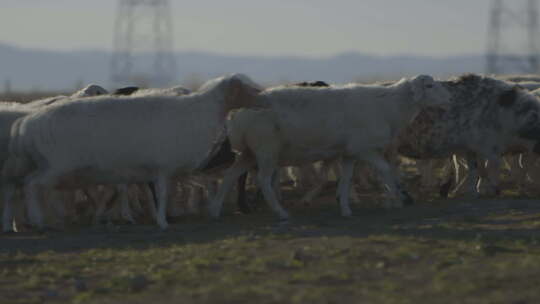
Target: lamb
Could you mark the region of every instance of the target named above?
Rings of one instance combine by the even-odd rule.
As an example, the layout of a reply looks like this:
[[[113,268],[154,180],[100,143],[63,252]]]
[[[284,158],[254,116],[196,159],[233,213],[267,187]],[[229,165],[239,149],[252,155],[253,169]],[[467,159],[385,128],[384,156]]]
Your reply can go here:
[[[472,193],[476,193],[476,182],[478,174],[477,158],[489,161],[492,170],[498,170],[500,162],[500,155],[517,149],[532,150],[540,130],[537,125],[539,120],[540,104],[535,96],[518,85],[489,77],[468,74],[443,83],[452,96],[452,101],[449,108],[445,109],[433,107],[424,109],[416,118],[399,136],[398,151],[402,155],[415,159],[447,158],[455,154],[466,155],[469,169],[469,183],[468,187]],[[491,174],[493,186],[498,184],[498,174]]]
[[[17,121],[12,128],[9,158],[3,170],[4,180],[15,182],[24,182],[24,191],[31,223],[39,228],[43,227],[41,211],[38,203],[41,191],[51,188],[64,188],[83,187],[94,184],[153,183],[155,191],[155,199],[158,203],[158,225],[163,229],[167,228],[166,214],[168,185],[169,179],[192,173],[202,166],[212,156],[213,148],[223,140],[225,119],[228,112],[239,107],[250,106],[259,91],[249,78],[239,73],[210,80],[198,92],[183,96],[157,96],[99,97],[74,100],[37,111]],[[148,122],[142,125],[141,120]]]
[[[271,188],[272,175],[278,166],[300,165],[326,159],[341,158],[342,172],[338,187],[338,195],[342,216],[350,216],[352,212],[349,205],[348,196],[353,169],[356,160],[365,160],[377,169],[392,193],[398,197],[400,201],[386,207],[400,207],[406,198],[381,151],[394,140],[400,130],[426,105],[443,105],[449,102],[449,93],[430,76],[422,75],[416,77],[402,80],[391,86],[348,85],[340,87],[321,88],[305,87],[280,87],[263,91],[258,98],[258,103],[267,109],[245,109],[237,111],[227,123],[230,141],[233,148],[239,155],[234,165],[227,170],[222,184],[210,207],[210,216],[219,217],[224,197],[237,177],[255,166],[258,166],[258,180],[266,201],[281,220],[288,220],[288,214],[281,206]]]

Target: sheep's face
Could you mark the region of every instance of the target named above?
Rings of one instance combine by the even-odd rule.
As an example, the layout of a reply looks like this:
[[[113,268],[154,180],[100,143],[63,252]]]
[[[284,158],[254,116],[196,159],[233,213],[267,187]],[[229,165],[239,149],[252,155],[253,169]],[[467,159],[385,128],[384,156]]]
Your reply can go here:
[[[540,141],[540,100],[533,94],[518,86],[514,86],[501,92],[498,98],[498,104],[500,107],[505,130],[515,130],[520,138],[529,140]]]
[[[440,106],[445,107],[450,104],[451,96],[447,89],[440,83],[434,80],[431,76],[427,75],[420,75],[415,77],[410,80],[411,89],[413,94],[414,101],[421,104],[433,106]]]
[[[257,86],[243,79],[235,77],[232,77],[229,81],[225,95],[226,110],[228,111],[239,108],[253,106],[258,95],[262,90]]]

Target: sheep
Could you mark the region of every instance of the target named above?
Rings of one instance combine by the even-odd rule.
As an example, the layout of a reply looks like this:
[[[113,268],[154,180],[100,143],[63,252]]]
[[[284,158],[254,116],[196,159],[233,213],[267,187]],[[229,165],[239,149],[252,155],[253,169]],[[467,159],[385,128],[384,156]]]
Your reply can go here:
[[[478,174],[482,183],[476,183],[476,176],[472,176],[468,178],[462,174],[460,174],[461,168],[468,168],[461,159],[465,157],[464,155],[455,155],[453,161],[454,169],[451,176],[448,176],[446,181],[442,183],[443,187],[448,186],[455,183],[456,186],[455,193],[464,191],[468,196],[473,195],[477,195],[477,188],[485,184],[489,193],[499,194],[500,190],[497,179],[499,174],[498,170],[499,163],[486,161],[486,159],[479,155],[470,158],[469,163],[473,168],[477,168]],[[533,169],[533,165],[538,157],[537,153],[534,152],[534,142],[529,142],[516,138],[516,142],[508,145],[503,153],[506,165],[510,170],[509,181],[518,186],[518,192],[521,192],[527,180],[528,172]],[[532,90],[535,87],[524,86],[522,82],[516,81],[521,79],[513,79],[516,83],[516,87],[527,89],[534,95],[540,96],[540,89]],[[448,195],[448,187],[445,191],[442,187],[440,191],[442,196]],[[468,182],[469,187],[462,187]],[[427,180],[434,177],[426,177]]]
[[[242,109],[233,114],[227,124],[228,132],[232,147],[240,155],[234,165],[227,170],[222,184],[210,206],[210,216],[218,217],[222,207],[223,198],[229,190],[233,180],[250,168],[258,166],[258,180],[266,201],[281,220],[288,220],[288,214],[279,203],[271,188],[272,175],[278,166],[299,165],[325,159],[341,158],[342,172],[338,187],[338,198],[343,216],[351,216],[348,195],[355,161],[359,159],[367,161],[377,169],[392,193],[398,197],[400,201],[386,207],[400,207],[407,198],[399,188],[399,184],[390,167],[381,154],[382,149],[393,142],[399,131],[427,105],[443,105],[449,102],[449,93],[430,76],[422,75],[409,79],[404,79],[389,87],[352,84],[340,87],[321,88],[305,87],[280,87],[263,91],[256,102],[267,109]]]
[[[166,217],[168,182],[171,178],[191,173],[203,166],[223,139],[225,118],[230,110],[249,105],[260,90],[246,75],[234,74],[209,81],[198,92],[182,96],[157,96],[99,97],[80,99],[39,110],[18,120],[12,128],[9,158],[3,170],[3,176],[6,181],[24,183],[24,192],[29,210],[30,222],[39,229],[43,228],[42,216],[38,203],[41,190],[52,188],[64,188],[83,187],[94,184],[105,184],[152,183],[155,199],[158,203],[158,226],[165,230],[168,225]]]
[[[530,175],[537,175],[533,172],[537,159],[540,157],[536,150],[539,150],[533,145],[535,144],[529,142],[528,144],[522,142],[521,146],[515,147],[505,154],[506,164],[509,168],[511,173],[509,180],[518,186],[518,192],[521,192],[527,181],[527,177]],[[490,176],[486,173],[497,169],[491,168],[491,164],[487,163],[484,165],[486,166],[485,170],[479,171],[481,178],[490,181]],[[523,87],[522,82],[518,82],[517,85],[525,88],[530,91],[534,96],[540,97],[540,89],[534,89],[534,87]],[[477,161],[481,163],[480,169],[484,166],[482,158]],[[458,165],[456,161],[456,168]]]
[[[41,99],[24,104],[16,103],[8,103],[0,104],[0,166],[3,166],[8,157],[8,149],[10,138],[10,133],[11,127],[16,120],[29,114],[37,110],[60,101],[72,98],[77,98],[107,94],[108,94],[107,90],[95,84],[91,84],[69,96],[62,95],[48,98]],[[13,231],[13,214],[12,207],[9,200],[4,199],[3,216],[3,232]],[[9,187],[4,189],[4,193],[12,193]]]
[[[212,185],[215,173],[220,171],[225,167],[231,165],[234,161],[235,154],[231,151],[228,139],[225,139],[218,151],[208,163],[205,167],[200,169],[201,173],[182,181],[182,187],[187,187],[189,192],[187,200],[189,212],[193,212],[197,207],[197,203],[200,199],[201,187],[205,189],[207,185]],[[133,96],[150,95],[183,95],[191,93],[188,89],[180,86],[164,89],[140,89],[134,86],[130,86],[118,89],[112,94],[117,95],[129,95]],[[246,202],[245,195],[245,177],[239,179],[239,195],[237,204],[240,210],[245,213],[249,213],[249,208]],[[179,208],[174,209],[173,205],[169,204],[171,212],[178,216]],[[121,194],[121,200],[126,202],[127,196]],[[153,203],[149,200],[146,201],[151,208]],[[124,215],[130,211],[123,211]],[[179,185],[176,190],[181,189]]]
[[[198,204],[201,200],[203,195],[201,189],[205,188],[207,193],[206,197],[212,197],[214,193],[215,186],[214,186],[216,178],[220,178],[223,170],[233,164],[236,154],[232,151],[229,140],[227,138],[222,144],[215,156],[209,161],[206,167],[201,170],[201,173],[185,182],[189,189],[189,196],[186,209],[190,212],[195,212]],[[246,214],[251,213],[251,208],[248,203],[246,193],[247,172],[238,178],[237,184],[238,194],[236,201],[237,207],[240,212]],[[323,81],[315,81],[307,82],[302,82],[290,84],[286,86],[309,87],[329,87],[329,84]],[[279,180],[276,175],[275,184],[276,190],[279,190]],[[313,166],[313,164],[307,164],[303,169],[307,170]],[[319,184],[324,185],[321,181]]]
[[[163,89],[158,88],[144,89],[134,86],[130,86],[117,89],[113,92],[113,95],[136,96],[177,96],[186,95],[192,93],[190,90],[181,86],[177,86]],[[115,185],[116,189],[116,193],[119,196],[121,208],[121,216],[131,223],[135,223],[129,204],[128,193],[128,185],[123,184]],[[145,185],[141,184],[139,185],[134,185],[131,187],[132,191],[142,192],[146,194],[147,198],[146,201],[150,214],[153,219],[156,219],[156,212],[154,202],[150,199],[148,199],[148,194],[151,189],[144,189]],[[99,219],[105,211],[105,207],[107,203],[107,200],[100,200],[96,215],[96,219]],[[136,199],[138,199],[137,193],[134,193]],[[96,196],[96,194],[91,194],[92,196]]]
[[[400,135],[397,151],[404,156],[415,159],[447,158],[455,154],[466,155],[469,171],[468,188],[471,194],[476,194],[476,182],[479,169],[477,163],[478,158],[489,161],[492,170],[498,170],[500,162],[500,156],[504,153],[518,149],[531,150],[536,140],[538,114],[540,110],[540,104],[534,95],[515,84],[492,78],[473,74],[468,74],[442,83],[452,95],[452,101],[449,108],[445,109],[433,107],[424,109]],[[498,174],[490,174],[494,188],[498,185]]]

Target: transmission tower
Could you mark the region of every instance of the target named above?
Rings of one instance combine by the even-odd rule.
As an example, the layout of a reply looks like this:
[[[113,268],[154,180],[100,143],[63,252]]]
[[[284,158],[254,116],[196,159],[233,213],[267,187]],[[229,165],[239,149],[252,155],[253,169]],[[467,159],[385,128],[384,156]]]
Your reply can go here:
[[[488,31],[487,72],[492,74],[511,73],[538,73],[540,68],[539,63],[539,37],[537,0],[518,1],[500,0],[493,0],[490,15]]]
[[[119,0],[115,24],[113,45],[114,49],[111,61],[111,78],[115,83],[146,84],[144,85],[163,86],[169,84],[176,79],[176,64],[173,49],[173,32],[172,19],[170,13],[170,5],[168,0]]]

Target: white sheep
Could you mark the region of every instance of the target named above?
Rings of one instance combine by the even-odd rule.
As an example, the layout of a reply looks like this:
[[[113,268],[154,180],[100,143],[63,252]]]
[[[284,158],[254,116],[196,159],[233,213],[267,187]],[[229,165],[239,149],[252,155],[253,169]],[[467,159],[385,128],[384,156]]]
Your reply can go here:
[[[125,184],[119,184],[115,186],[119,199],[121,217],[131,223],[136,223],[131,210],[129,196],[131,196],[134,203],[140,201],[139,197],[141,193],[144,197],[143,201],[146,203],[149,213],[153,220],[157,220],[155,206],[152,196],[147,194],[151,193],[145,184],[133,185],[129,186]],[[141,89],[134,86],[119,88],[113,92],[113,95],[138,96],[177,96],[186,95],[192,93],[190,90],[182,86],[176,86],[168,88],[157,88]],[[96,188],[90,188],[89,195],[93,197],[95,202],[98,204],[95,219],[99,220],[105,213],[108,200],[101,200],[95,199],[101,195],[92,192]],[[132,189],[129,194],[127,189]],[[175,186],[171,190],[176,191]],[[106,189],[100,189],[103,191]]]
[[[168,181],[174,177],[188,174],[202,167],[224,135],[223,129],[226,116],[230,110],[250,105],[259,90],[246,76],[237,74],[208,81],[198,92],[183,96],[167,96],[101,97],[78,99],[37,111],[17,121],[12,128],[12,139],[10,145],[10,156],[3,170],[4,178],[9,181],[24,181],[26,199],[31,223],[39,228],[43,227],[41,211],[38,203],[40,190],[51,188],[82,187],[93,184],[154,183],[158,206],[158,224],[163,229],[167,228],[166,216]]]
[[[0,166],[3,166],[8,157],[8,149],[10,138],[10,132],[12,125],[16,120],[42,108],[55,103],[59,101],[66,100],[70,98],[77,98],[108,94],[107,90],[95,84],[91,84],[69,96],[62,95],[58,96],[41,99],[24,104],[18,103],[4,103],[0,104]],[[3,232],[11,231],[13,228],[13,212],[10,200],[4,200],[3,217]],[[4,189],[4,193],[9,195],[14,189],[9,188],[13,185],[2,185],[8,187]]]
[[[238,176],[256,165],[258,169],[258,177],[265,199],[282,220],[288,219],[288,214],[281,206],[271,188],[271,177],[278,166],[299,165],[325,159],[341,158],[342,171],[338,188],[338,195],[343,216],[351,216],[348,196],[355,160],[365,160],[378,170],[392,193],[401,199],[395,206],[400,206],[406,198],[399,188],[399,184],[389,165],[382,155],[382,150],[393,142],[398,133],[427,105],[443,105],[449,102],[449,93],[430,76],[422,75],[409,79],[403,79],[395,84],[387,87],[352,84],[340,87],[321,88],[303,87],[283,87],[267,90],[260,94],[258,103],[268,108],[261,110],[248,109],[240,110],[232,116],[227,125],[232,147],[241,155],[232,167],[228,169],[223,182],[210,207],[210,214],[215,217],[219,216],[224,196],[229,190],[233,182]]]

